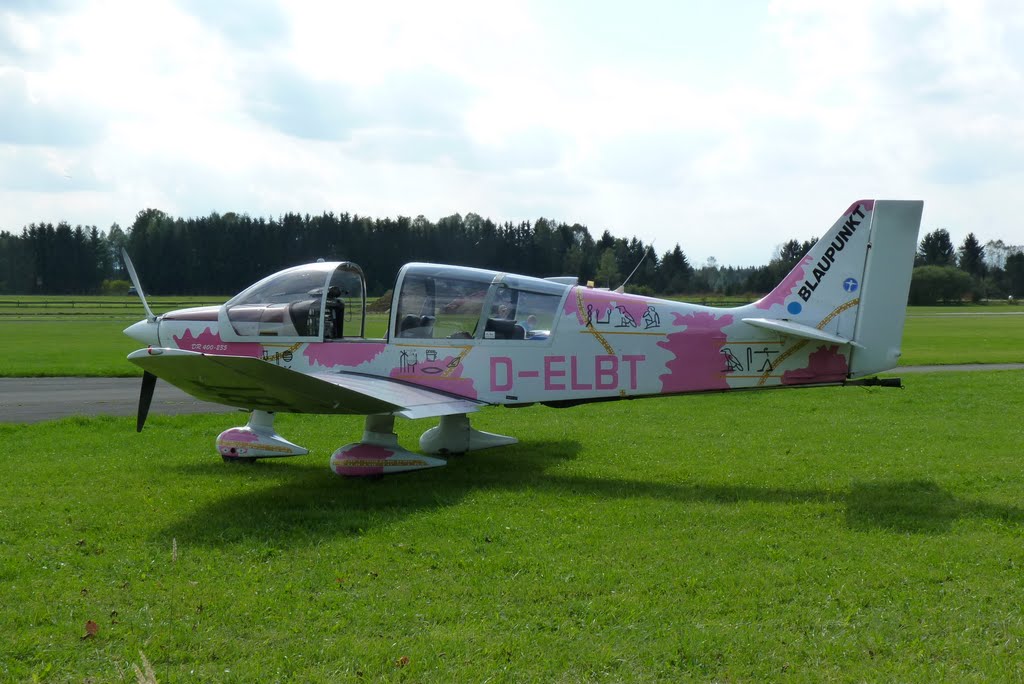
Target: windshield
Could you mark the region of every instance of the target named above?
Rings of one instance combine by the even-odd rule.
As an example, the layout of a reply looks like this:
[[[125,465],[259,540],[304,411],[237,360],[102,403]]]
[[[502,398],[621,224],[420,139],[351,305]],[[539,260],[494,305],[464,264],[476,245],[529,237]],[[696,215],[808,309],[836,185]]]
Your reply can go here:
[[[272,275],[249,287],[226,304],[227,316],[236,335],[287,338],[315,338],[327,340],[338,340],[344,337],[363,337],[365,330],[365,299],[364,278],[358,266],[349,262],[318,262],[288,269]]]
[[[297,269],[290,269],[259,282],[245,291],[229,302],[230,305],[274,304],[290,302],[313,295],[319,296],[327,278],[322,271]]]

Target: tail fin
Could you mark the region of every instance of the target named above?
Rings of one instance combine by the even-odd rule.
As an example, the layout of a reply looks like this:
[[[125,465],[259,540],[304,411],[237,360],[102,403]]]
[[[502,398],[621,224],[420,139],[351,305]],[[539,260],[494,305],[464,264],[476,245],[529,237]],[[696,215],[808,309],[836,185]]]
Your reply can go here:
[[[764,318],[744,318],[747,322],[790,335],[852,345],[849,375],[858,377],[891,369],[898,363],[907,300],[923,205],[922,201],[862,200],[853,204],[771,293],[751,306],[766,311]]]

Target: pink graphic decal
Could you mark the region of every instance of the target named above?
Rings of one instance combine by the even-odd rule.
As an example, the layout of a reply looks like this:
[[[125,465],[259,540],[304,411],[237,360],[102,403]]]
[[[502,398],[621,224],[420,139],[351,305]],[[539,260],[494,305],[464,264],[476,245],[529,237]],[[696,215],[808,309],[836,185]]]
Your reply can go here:
[[[649,303],[647,299],[634,295],[622,294],[605,290],[596,290],[589,288],[577,287],[572,289],[566,300],[563,311],[567,315],[574,315],[580,325],[585,325],[589,322],[597,329],[625,329],[658,327],[652,323],[657,319],[658,314]],[[582,310],[579,303],[582,297]]]
[[[782,384],[789,385],[839,382],[846,379],[849,369],[846,357],[838,352],[838,345],[834,345],[827,347],[823,346],[809,355],[807,368],[785,371],[782,376]]]
[[[318,365],[329,368],[337,366],[353,367],[358,366],[373,360],[385,350],[387,344],[381,343],[342,342],[308,344],[302,354],[308,358],[310,366]]]
[[[677,327],[682,327],[691,324],[694,314],[684,314],[677,312],[672,312],[673,319],[672,326]]]
[[[236,458],[241,456],[245,456],[248,452],[248,447],[242,446],[243,444],[247,444],[251,445],[259,441],[259,435],[248,427],[236,427],[223,432],[217,437],[217,449],[222,456],[230,458]]]
[[[208,327],[199,335],[195,337],[189,329],[181,336],[173,336],[176,346],[180,349],[214,355],[245,356],[260,358],[263,353],[263,347],[261,343],[241,342],[223,342],[218,333],[213,333],[212,329]]]
[[[333,454],[331,460],[331,466],[336,474],[346,476],[370,476],[383,474],[387,459],[395,454],[393,450],[375,445],[358,443],[347,447],[343,447]]]
[[[240,428],[233,428],[224,432],[219,436],[219,440],[245,442],[250,443],[258,441],[259,437],[256,432],[246,427]]]
[[[665,365],[669,372],[660,376],[662,384],[662,393],[671,393],[698,390],[729,389],[724,370],[725,364],[720,348],[728,340],[722,329],[733,322],[732,315],[724,315],[719,318],[708,312],[697,312],[684,316],[676,314],[674,325],[686,325],[685,330],[667,335],[666,339],[657,343],[661,347],[673,353],[676,357]]]
[[[844,212],[843,217],[846,217],[853,212],[859,207],[864,212],[873,210],[874,200],[860,200],[855,202]]]
[[[805,278],[805,274],[806,266],[810,264],[812,257],[809,252],[774,289],[768,295],[754,303],[755,307],[766,310],[777,304],[785,304],[786,299],[802,284]]]
[[[438,358],[428,350],[424,354],[423,350],[402,350],[400,357],[400,366],[390,371],[390,377],[418,385],[435,389],[451,394],[476,399],[478,395],[472,378],[463,377],[464,368],[459,357],[449,356]],[[492,375],[496,371],[492,366]],[[422,353],[427,358],[420,358]]]

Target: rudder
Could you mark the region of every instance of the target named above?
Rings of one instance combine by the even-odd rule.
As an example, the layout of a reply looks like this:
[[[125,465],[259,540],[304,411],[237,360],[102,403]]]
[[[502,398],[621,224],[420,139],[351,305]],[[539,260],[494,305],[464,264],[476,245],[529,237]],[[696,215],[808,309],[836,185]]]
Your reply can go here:
[[[850,377],[859,377],[895,368],[900,357],[903,328],[923,207],[923,201],[884,200],[876,202],[870,229],[870,240],[863,280],[864,286],[858,309],[850,367]]]

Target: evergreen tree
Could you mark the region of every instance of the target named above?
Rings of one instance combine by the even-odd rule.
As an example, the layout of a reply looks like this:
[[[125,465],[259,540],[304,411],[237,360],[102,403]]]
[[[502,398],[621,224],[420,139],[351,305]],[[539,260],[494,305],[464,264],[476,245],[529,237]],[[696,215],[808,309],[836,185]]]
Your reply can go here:
[[[1024,297],[1024,252],[1018,251],[1007,257],[1005,269],[1009,294],[1018,299]]]
[[[984,258],[984,250],[972,231],[966,236],[958,252],[958,267],[975,277],[980,278],[984,276],[987,269]]]
[[[686,291],[689,285],[690,278],[693,270],[677,242],[673,250],[665,253],[660,263],[659,274],[662,287],[667,293],[678,294]]]
[[[955,250],[947,230],[941,228],[925,235],[920,242],[915,265],[922,266],[930,265],[935,266],[955,266]]]

